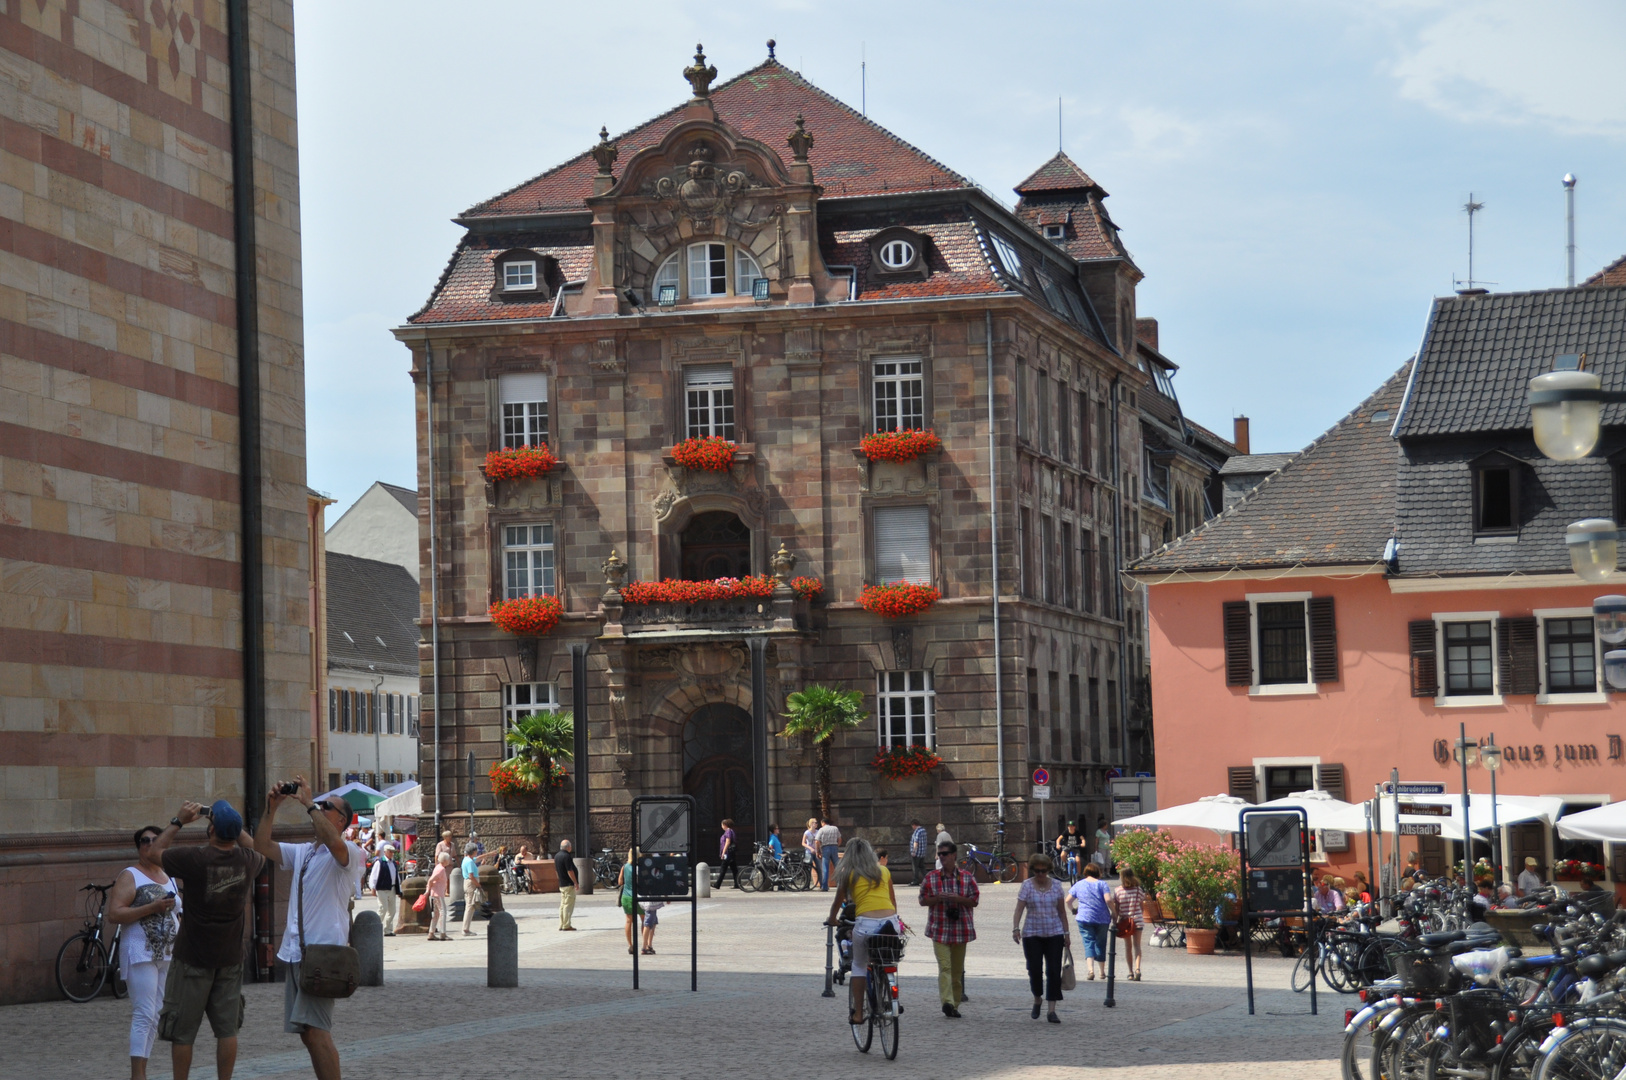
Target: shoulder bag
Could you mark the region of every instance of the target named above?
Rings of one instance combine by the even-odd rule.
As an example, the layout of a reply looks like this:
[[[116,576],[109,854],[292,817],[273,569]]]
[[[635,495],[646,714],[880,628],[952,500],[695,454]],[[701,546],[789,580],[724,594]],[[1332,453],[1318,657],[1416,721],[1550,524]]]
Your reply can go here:
[[[1065,948],[1060,975],[1060,985],[1062,990],[1070,992],[1076,988],[1076,975],[1073,958],[1069,942]]]
[[[301,954],[299,991],[310,996],[324,998],[347,998],[353,995],[359,983],[359,957],[356,950],[349,945],[307,945],[305,941],[305,927],[307,912],[303,897],[303,880],[309,864],[316,856],[317,848],[313,843],[311,851],[302,862],[297,884],[299,915],[298,935]]]

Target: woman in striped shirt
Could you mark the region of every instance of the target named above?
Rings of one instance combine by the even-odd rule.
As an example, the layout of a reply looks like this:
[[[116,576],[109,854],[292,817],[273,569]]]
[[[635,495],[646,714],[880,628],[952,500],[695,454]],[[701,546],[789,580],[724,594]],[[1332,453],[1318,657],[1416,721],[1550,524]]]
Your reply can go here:
[[[1121,870],[1121,883],[1113,892],[1116,910],[1120,921],[1127,917],[1133,921],[1133,930],[1125,939],[1126,964],[1130,969],[1129,979],[1140,982],[1143,951],[1142,942],[1144,923],[1144,903],[1145,895],[1133,871],[1126,867]]]

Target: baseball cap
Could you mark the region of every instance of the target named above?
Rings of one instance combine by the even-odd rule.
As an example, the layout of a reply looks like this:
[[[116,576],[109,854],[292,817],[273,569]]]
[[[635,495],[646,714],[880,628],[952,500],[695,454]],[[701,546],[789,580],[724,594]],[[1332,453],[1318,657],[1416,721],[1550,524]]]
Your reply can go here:
[[[1533,867],[1539,864],[1538,863],[1537,859],[1531,856],[1527,856],[1524,860],[1524,865]]]
[[[222,841],[235,841],[242,830],[243,822],[240,815],[227,800],[222,799],[216,801],[211,808],[211,820],[215,836]]]

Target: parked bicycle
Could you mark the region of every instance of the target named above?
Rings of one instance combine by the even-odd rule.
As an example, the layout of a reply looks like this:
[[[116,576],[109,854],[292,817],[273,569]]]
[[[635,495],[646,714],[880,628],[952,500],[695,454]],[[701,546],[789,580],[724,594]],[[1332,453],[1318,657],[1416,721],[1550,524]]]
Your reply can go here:
[[[626,861],[626,854],[611,848],[604,848],[595,856],[593,865],[596,883],[606,886],[612,886],[619,878],[622,867]]]
[[[995,843],[992,850],[979,849],[973,845],[969,847],[959,863],[960,869],[971,873],[980,884],[997,880],[1002,883],[1010,883],[1016,880],[1018,869],[1016,858],[1004,848],[1004,828],[997,828]]]
[[[86,893],[86,920],[83,928],[63,943],[56,960],[55,973],[58,986],[68,1000],[83,1003],[94,999],[108,982],[111,971],[111,987],[115,998],[122,998],[127,990],[119,973],[120,961],[119,951],[122,926],[114,925],[109,933],[106,913],[108,896],[113,887],[111,883],[107,885],[88,884],[81,891]]]
[[[780,859],[774,856],[770,845],[758,841],[752,865],[749,870],[741,879],[741,888],[746,891],[769,891],[775,889],[786,891],[806,891],[810,888],[812,877],[811,870],[800,851],[787,851]]]

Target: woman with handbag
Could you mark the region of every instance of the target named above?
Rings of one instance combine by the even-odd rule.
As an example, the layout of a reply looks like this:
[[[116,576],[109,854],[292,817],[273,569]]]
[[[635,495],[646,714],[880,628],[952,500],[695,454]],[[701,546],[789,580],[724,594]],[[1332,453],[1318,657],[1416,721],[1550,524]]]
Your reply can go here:
[[[1084,867],[1082,876],[1069,892],[1067,904],[1075,913],[1088,967],[1087,979],[1094,980],[1099,972],[1101,978],[1106,978],[1107,932],[1116,918],[1111,888],[1101,879],[1102,869],[1098,863],[1090,862]]]
[[[1067,889],[1050,875],[1054,862],[1048,854],[1038,853],[1031,856],[1028,863],[1029,877],[1022,884],[1018,894],[1013,923],[1013,939],[1023,947],[1033,998],[1031,1018],[1039,1019],[1042,1002],[1048,1001],[1048,1023],[1060,1023],[1055,1004],[1062,999],[1063,959],[1070,943],[1066,903]]]
[[[447,941],[448,906],[447,899],[452,861],[451,852],[441,852],[437,858],[435,867],[429,877],[425,892],[418,903],[422,903],[426,900],[433,905],[429,930],[426,941]]]
[[[1133,871],[1125,866],[1121,871],[1120,886],[1113,891],[1114,910],[1117,914],[1116,935],[1125,941],[1126,963],[1131,981],[1141,981],[1142,960],[1144,953],[1142,942],[1144,926],[1144,905],[1145,895]]]
[[[634,885],[634,867],[635,849],[629,848],[626,861],[621,870],[617,883],[619,890],[619,902],[625,916],[625,930],[629,956],[636,952],[636,941],[637,925],[641,911],[640,906],[635,903],[633,891]]]

